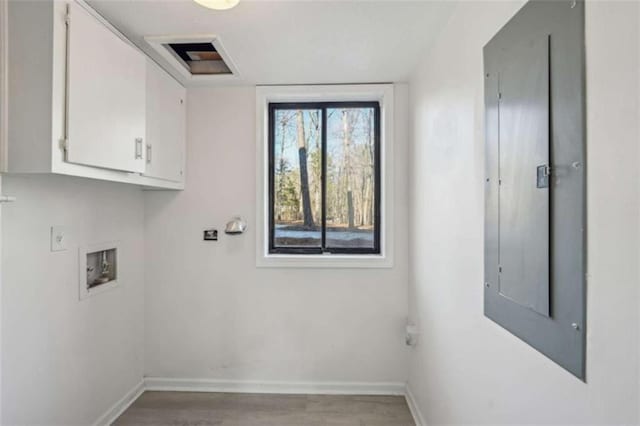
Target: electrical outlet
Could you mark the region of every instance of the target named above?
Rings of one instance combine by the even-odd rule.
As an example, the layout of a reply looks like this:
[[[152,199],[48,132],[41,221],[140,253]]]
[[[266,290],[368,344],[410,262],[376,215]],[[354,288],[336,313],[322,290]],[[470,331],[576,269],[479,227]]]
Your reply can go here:
[[[206,229],[208,230],[204,230],[204,234],[203,239],[206,241],[217,241],[218,239],[218,231],[215,229]]]
[[[51,229],[51,252],[63,251],[67,250],[67,239],[68,239],[65,228],[61,226],[52,226]]]

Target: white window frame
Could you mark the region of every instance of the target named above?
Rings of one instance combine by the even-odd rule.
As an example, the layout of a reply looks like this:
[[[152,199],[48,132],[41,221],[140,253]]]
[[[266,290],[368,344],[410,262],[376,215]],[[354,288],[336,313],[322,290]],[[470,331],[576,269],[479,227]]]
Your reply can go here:
[[[393,184],[394,108],[394,88],[392,84],[364,84],[362,85],[321,85],[299,86],[257,86],[256,91],[256,206],[256,266],[263,267],[322,268],[393,268],[393,248],[394,204]],[[268,104],[275,102],[347,102],[350,101],[380,101],[380,156],[381,189],[380,210],[381,214],[380,233],[380,254],[368,254],[364,255],[350,254],[270,254],[268,249],[269,235],[269,227],[268,148],[269,123],[268,118]]]

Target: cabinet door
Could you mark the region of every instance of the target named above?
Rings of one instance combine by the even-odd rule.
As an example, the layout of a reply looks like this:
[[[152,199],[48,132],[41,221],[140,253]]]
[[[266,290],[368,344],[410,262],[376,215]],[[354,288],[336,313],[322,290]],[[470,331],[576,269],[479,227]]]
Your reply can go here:
[[[510,51],[508,58],[498,72],[499,104],[498,108],[499,202],[499,269],[498,282],[500,294],[510,300],[549,317],[549,217],[550,211],[548,179],[546,175],[549,169],[549,36],[544,35]]]
[[[145,78],[146,68],[145,57],[86,11],[82,6],[72,2],[68,6],[67,83],[67,143],[66,158],[68,162],[104,168],[134,172],[145,172],[144,150],[145,128]]]
[[[183,177],[183,171],[185,144],[185,117],[186,111],[185,94],[185,88],[176,81],[151,60],[147,60],[147,118],[146,168],[145,175],[151,177],[180,182]]]

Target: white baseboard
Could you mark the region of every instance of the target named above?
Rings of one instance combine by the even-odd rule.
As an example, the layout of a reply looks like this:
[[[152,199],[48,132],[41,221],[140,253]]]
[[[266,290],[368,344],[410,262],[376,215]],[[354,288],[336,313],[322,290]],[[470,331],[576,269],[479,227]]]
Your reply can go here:
[[[407,383],[405,390],[405,397],[408,406],[416,424],[416,426],[428,426],[420,410],[408,384]]]
[[[292,382],[270,381],[252,381],[205,379],[186,379],[151,377],[146,377],[145,382],[145,390],[156,391],[180,391],[203,392],[227,392],[250,393],[299,394],[332,394],[355,395],[405,395],[405,383],[399,382]]]
[[[118,401],[101,416],[93,425],[96,426],[106,426],[110,425],[134,402],[145,390],[145,384],[144,380],[142,380],[127,392],[125,396]]]

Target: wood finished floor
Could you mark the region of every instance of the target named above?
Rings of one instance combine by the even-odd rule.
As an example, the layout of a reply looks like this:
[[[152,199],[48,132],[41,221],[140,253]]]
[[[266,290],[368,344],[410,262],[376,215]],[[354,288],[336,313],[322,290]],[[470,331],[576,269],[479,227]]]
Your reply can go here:
[[[208,425],[227,426],[416,426],[403,396],[299,395],[181,392],[152,392],[146,391],[115,421],[114,425],[173,425],[204,426]]]

